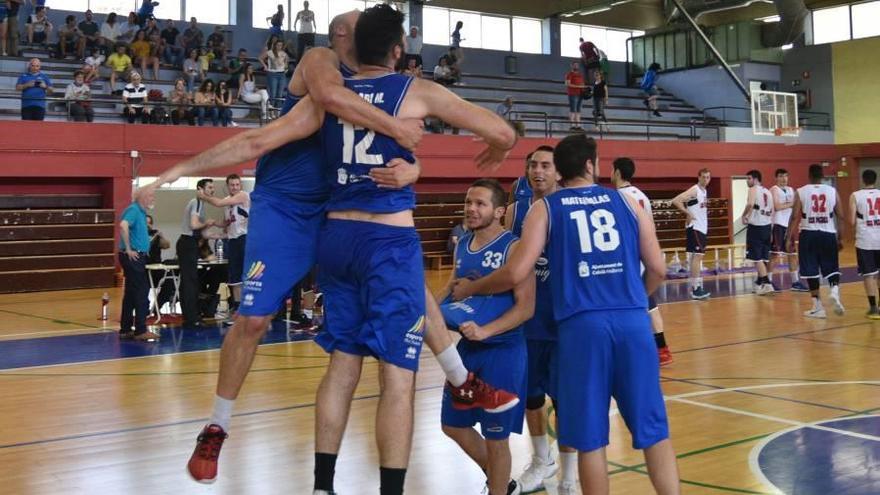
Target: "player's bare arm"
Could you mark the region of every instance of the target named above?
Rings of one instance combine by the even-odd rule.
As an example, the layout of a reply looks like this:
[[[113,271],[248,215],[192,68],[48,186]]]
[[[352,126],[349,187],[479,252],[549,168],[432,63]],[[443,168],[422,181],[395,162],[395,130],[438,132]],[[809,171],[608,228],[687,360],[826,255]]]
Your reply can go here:
[[[696,198],[696,191],[697,185],[694,185],[682,193],[675,197],[672,201],[672,205],[677,209],[685,214],[689,223],[694,220],[693,216],[688,211],[685,205],[686,202]]]
[[[779,211],[791,208],[795,202],[792,201],[788,202],[782,201],[781,197],[782,191],[778,188],[773,191],[774,207],[775,211]]]
[[[835,190],[836,200],[834,211],[834,215],[837,220],[835,224],[837,231],[837,236],[838,250],[842,250],[843,246],[844,224],[843,218],[845,218],[842,205],[839,194]]]
[[[851,193],[849,200],[849,220],[851,227],[855,228],[857,220],[857,208],[856,197],[855,193]]]
[[[794,252],[794,242],[797,235],[802,213],[802,205],[800,201],[800,195],[796,194],[792,208],[792,212],[786,235],[786,246],[788,252]]]
[[[215,207],[223,207],[248,204],[248,196],[246,192],[242,191],[239,192],[234,195],[221,198],[213,196],[207,196],[200,191],[196,194],[200,199],[210,204]]]

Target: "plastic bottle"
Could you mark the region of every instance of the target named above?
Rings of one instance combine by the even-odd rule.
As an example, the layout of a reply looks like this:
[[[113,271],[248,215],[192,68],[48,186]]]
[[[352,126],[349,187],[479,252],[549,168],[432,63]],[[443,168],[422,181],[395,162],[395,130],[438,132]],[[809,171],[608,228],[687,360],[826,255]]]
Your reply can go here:
[[[108,320],[108,311],[110,299],[109,293],[105,292],[102,297],[101,320],[104,321]]]

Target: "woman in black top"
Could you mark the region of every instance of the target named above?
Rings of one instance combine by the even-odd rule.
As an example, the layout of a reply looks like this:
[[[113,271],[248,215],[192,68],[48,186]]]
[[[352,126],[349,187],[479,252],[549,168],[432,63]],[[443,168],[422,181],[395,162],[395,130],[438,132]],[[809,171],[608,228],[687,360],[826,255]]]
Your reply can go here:
[[[607,123],[607,118],[604,111],[608,101],[608,88],[602,71],[595,71],[594,80],[592,84],[593,114],[595,126],[599,126],[599,118],[601,117],[604,122]]]

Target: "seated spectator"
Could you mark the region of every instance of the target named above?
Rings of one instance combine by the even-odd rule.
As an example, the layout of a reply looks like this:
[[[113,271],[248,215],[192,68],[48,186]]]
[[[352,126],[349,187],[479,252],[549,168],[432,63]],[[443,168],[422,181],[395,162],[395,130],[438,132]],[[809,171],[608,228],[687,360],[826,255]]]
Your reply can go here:
[[[76,52],[81,59],[82,55],[79,51],[80,40],[82,36],[76,23],[76,18],[73,14],[65,17],[65,24],[60,28],[58,33],[59,37],[58,45],[60,58],[65,58],[68,53]]]
[[[76,71],[74,74],[74,82],[67,85],[65,93],[65,99],[68,103],[69,113],[75,122],[84,122],[82,121],[92,122],[94,118],[94,111],[91,105],[91,101],[90,86],[84,81],[84,75],[82,71]]]
[[[182,39],[182,43],[186,54],[189,53],[194,49],[199,49],[204,43],[204,36],[197,24],[197,21],[195,17],[191,17],[190,26],[183,32]]]
[[[130,12],[126,22],[121,23],[120,28],[120,34],[118,40],[127,43],[131,43],[135,38],[136,33],[139,31],[138,18],[136,12]]]
[[[121,24],[117,20],[117,15],[115,12],[111,12],[107,17],[103,25],[101,26],[100,35],[103,45],[109,50],[114,50],[118,43],[121,32]]]
[[[78,24],[78,27],[81,35],[79,47],[77,47],[79,58],[85,58],[85,53],[91,53],[92,50],[100,45],[102,40],[100,33],[99,26],[92,20],[92,11],[88,9],[85,13],[85,19]]]
[[[239,49],[237,58],[230,60],[227,70],[230,76],[228,81],[230,89],[235,90],[236,92],[236,98],[240,85],[240,77],[244,72],[247,61],[247,50],[243,48]]]
[[[214,92],[214,82],[210,79],[206,79],[202,83],[198,91],[195,92],[194,99],[194,103],[196,107],[197,122],[199,127],[204,125],[206,115],[210,117],[213,126],[218,126],[219,120],[219,112],[217,107],[216,96]]]
[[[512,120],[512,114],[514,102],[512,96],[507,96],[496,108],[496,114],[508,121],[516,130],[519,136],[525,136],[525,125],[521,122]]]
[[[407,66],[405,70],[404,69],[404,74],[417,78],[423,78],[422,67],[417,64],[417,60],[414,58],[409,58],[407,61]]]
[[[164,42],[164,47],[163,56],[165,63],[177,67],[182,68],[184,53],[183,47],[179,45],[178,41],[179,31],[174,25],[173,20],[169,19],[165,22],[165,28],[161,31],[160,35]]]
[[[171,120],[174,125],[178,125],[183,121],[188,122],[190,126],[195,126],[195,116],[192,108],[193,100],[191,95],[186,86],[186,81],[182,78],[178,78],[175,82],[174,89],[169,91],[167,99],[170,104],[170,112]]]
[[[133,68],[132,61],[130,57],[126,53],[126,45],[122,44],[117,44],[115,53],[113,53],[107,58],[106,65],[111,68],[110,83],[110,90],[112,94],[117,94],[115,87],[116,79],[119,78],[123,80],[127,80]]]
[[[100,47],[95,46],[90,48],[91,54],[87,57],[81,70],[84,75],[84,82],[89,83],[100,78],[100,68],[106,60],[106,57],[100,53]]]
[[[157,21],[154,17],[147,18],[145,27],[141,30],[146,33],[146,39],[150,40],[153,35],[159,36],[162,32],[158,26]]]
[[[137,71],[132,71],[130,76],[131,82],[124,87],[122,95],[122,99],[125,106],[123,111],[123,115],[131,125],[136,119],[140,119],[142,123],[149,123],[151,109],[147,106],[148,100],[148,91],[146,86],[142,82],[141,76]]]
[[[187,88],[189,91],[193,91],[195,87],[195,83],[204,80],[204,75],[200,69],[200,65],[198,59],[198,50],[193,49],[189,52],[189,56],[183,63],[183,71],[187,81]]]
[[[448,62],[452,76],[457,82],[461,80],[461,66],[463,58],[461,49],[455,49],[454,47],[450,47],[449,51],[447,54]]]
[[[434,69],[433,74],[434,81],[440,84],[447,86],[455,84],[456,80],[453,76],[451,68],[449,65],[449,59],[446,55],[440,57],[438,64]]]
[[[155,55],[155,50],[148,39],[146,39],[146,32],[142,30],[137,32],[135,41],[131,44],[130,48],[134,58],[134,63],[140,65],[141,71],[146,77],[147,71],[147,66],[151,65],[153,68],[154,79],[159,80],[159,58]]]
[[[157,32],[149,37],[150,47],[150,60],[154,68],[154,78],[158,80],[160,78],[159,69],[160,64],[164,50],[164,41]]]
[[[245,73],[240,76],[240,87],[239,98],[246,103],[253,104],[259,103],[261,110],[261,117],[264,121],[268,118],[269,100],[269,95],[266,89],[257,89],[255,80],[254,67],[249,63],[245,65]]]
[[[32,45],[35,44],[41,44],[46,45],[53,29],[52,23],[47,19],[45,7],[37,7],[35,14],[28,17],[27,28],[28,43]]]
[[[238,126],[232,121],[232,109],[230,108],[234,103],[232,92],[228,89],[228,82],[224,80],[219,80],[216,92],[216,100],[218,113],[220,121],[223,127],[231,126],[236,127]]]
[[[207,74],[210,70],[214,59],[214,53],[206,47],[201,47],[199,53],[198,59],[201,78],[204,80]]]
[[[220,67],[226,67],[227,57],[226,38],[222,26],[218,25],[214,27],[214,31],[207,39],[207,44],[213,55],[212,60],[219,60]]]
[[[52,92],[51,88],[52,84],[51,79],[45,74],[41,72],[41,61],[37,58],[32,58],[29,63],[28,72],[22,74],[18,79],[16,85],[16,91],[22,91],[21,108],[21,116],[22,120],[36,120],[41,121],[45,119],[46,103],[46,96]]]
[[[454,254],[456,248],[459,241],[468,231],[463,221],[454,227],[451,232],[447,242],[447,252],[450,254]]]

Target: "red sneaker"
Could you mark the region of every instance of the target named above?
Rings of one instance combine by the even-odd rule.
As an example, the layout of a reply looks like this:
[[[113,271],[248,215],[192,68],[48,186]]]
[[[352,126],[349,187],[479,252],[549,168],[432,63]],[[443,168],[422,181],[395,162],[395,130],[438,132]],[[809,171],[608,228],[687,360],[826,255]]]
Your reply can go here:
[[[218,467],[218,459],[223,442],[228,436],[221,426],[215,424],[211,424],[204,427],[198,438],[196,447],[188,463],[187,468],[188,472],[193,479],[200,483],[208,484],[212,483],[216,480]]]
[[[667,346],[658,349],[659,362],[661,367],[673,363],[673,358],[671,352]]]
[[[506,411],[514,407],[519,403],[519,399],[516,395],[501,389],[497,389],[477,377],[471,371],[466,382],[459,387],[455,387],[447,381],[446,386],[451,394],[453,408],[459,410],[465,410],[477,408],[481,408],[490,413],[498,413]]]

